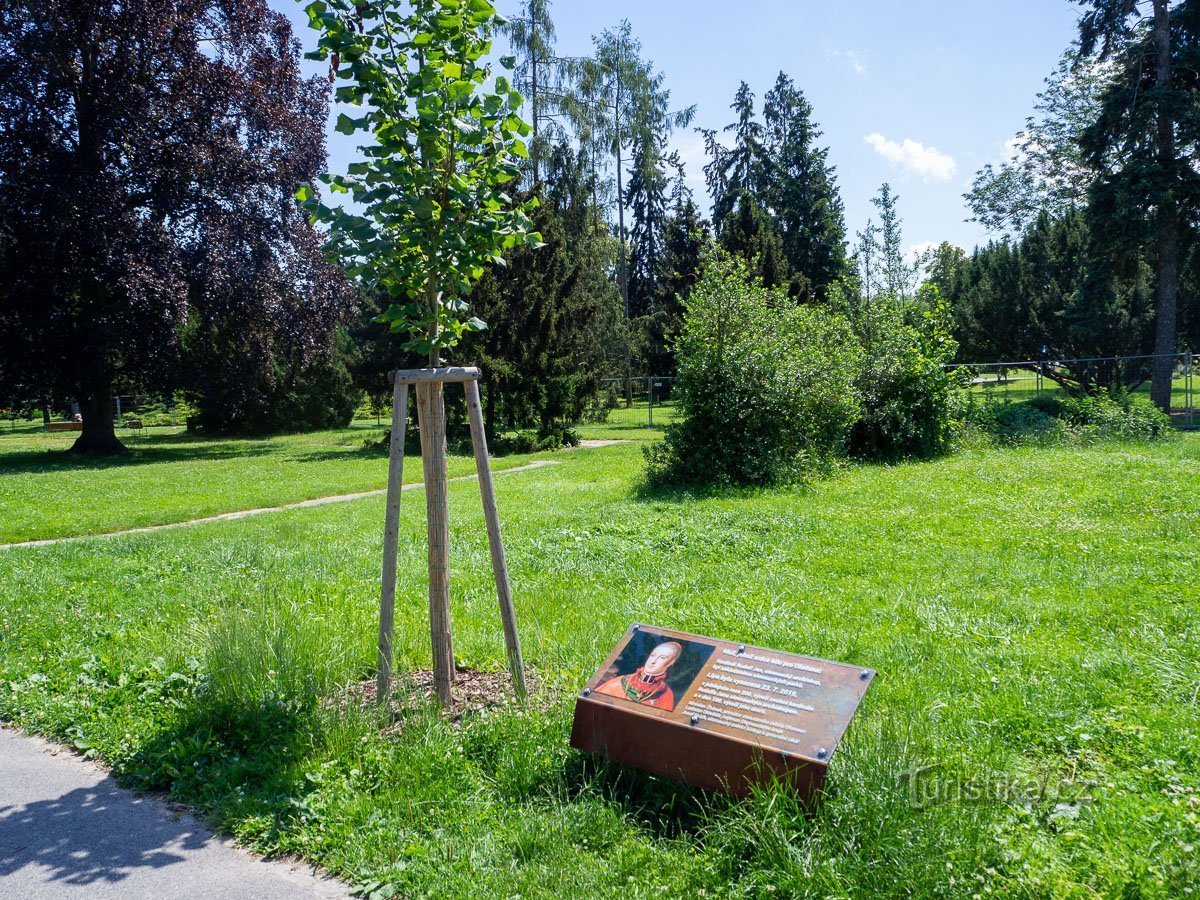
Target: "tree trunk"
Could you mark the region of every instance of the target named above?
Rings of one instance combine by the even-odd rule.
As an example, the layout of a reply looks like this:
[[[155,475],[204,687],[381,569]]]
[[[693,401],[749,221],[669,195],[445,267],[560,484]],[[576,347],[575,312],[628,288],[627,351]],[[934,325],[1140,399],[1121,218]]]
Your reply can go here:
[[[111,387],[95,388],[90,394],[80,397],[79,402],[82,413],[83,425],[81,434],[71,448],[71,452],[89,456],[101,456],[123,454],[129,452],[115,435],[113,415],[113,399]]]
[[[48,429],[51,422],[51,412],[50,405],[48,400],[43,400],[41,406],[44,427]]]
[[[440,703],[447,708],[453,704],[453,683],[455,675],[449,595],[447,469],[445,442],[444,384],[440,381],[418,383],[416,387],[424,479],[426,495],[429,579],[430,621],[435,689]]]
[[[630,315],[624,210],[621,136],[620,131],[620,110],[621,94],[620,83],[618,79],[617,96],[618,104],[613,118],[616,124],[617,188],[617,204],[619,224],[619,274],[626,329],[626,364],[625,368],[626,388],[626,407],[631,408],[633,404],[632,383],[632,369]]]
[[[538,57],[535,49],[531,54],[532,82],[532,125],[531,158],[533,173],[532,189],[536,190],[539,183],[539,124]]]
[[[1157,199],[1156,332],[1151,389],[1151,401],[1166,413],[1170,414],[1177,314],[1179,225],[1175,199],[1170,187],[1163,187]],[[1154,0],[1154,41],[1156,52],[1156,87],[1158,91],[1157,151],[1160,176],[1166,185],[1172,184],[1175,166],[1174,127],[1166,95],[1170,87],[1171,71],[1168,0]]]

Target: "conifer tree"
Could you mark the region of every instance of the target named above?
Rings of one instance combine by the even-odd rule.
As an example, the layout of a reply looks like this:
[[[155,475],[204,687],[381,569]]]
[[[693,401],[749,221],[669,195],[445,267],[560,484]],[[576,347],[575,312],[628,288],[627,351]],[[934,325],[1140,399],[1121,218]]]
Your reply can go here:
[[[763,129],[755,114],[754,95],[747,83],[742,81],[731,105],[737,119],[723,130],[734,133],[733,147],[726,149],[717,144],[714,133],[709,138],[710,148],[716,151],[705,170],[713,200],[713,216],[719,230],[744,193],[759,198],[764,198],[766,162],[764,158]]]
[[[766,288],[789,285],[790,272],[784,252],[781,238],[770,215],[750,192],[744,192],[738,199],[736,206],[726,217],[719,230],[719,241],[728,252],[747,261],[751,274],[756,276]]]
[[[627,153],[634,141],[648,133],[658,135],[688,124],[694,114],[695,107],[674,111],[670,110],[670,91],[664,87],[664,74],[654,71],[652,63],[642,57],[641,43],[633,34],[629,20],[623,20],[616,29],[607,29],[593,39],[595,50],[593,57],[581,60],[575,68],[577,83],[572,105],[581,124],[605,147],[615,163],[617,219],[619,247],[618,278],[628,316],[630,307],[627,233],[625,219],[627,196],[625,186]]]
[[[764,99],[763,113],[765,125],[756,119],[753,94],[746,82],[742,82],[731,106],[738,118],[723,130],[734,133],[732,147],[723,146],[714,130],[702,130],[709,161],[704,169],[718,235],[743,197],[749,195],[773,223],[782,245],[790,295],[802,300],[827,300],[831,286],[845,274],[846,239],[842,204],[836,188],[833,168],[827,164],[828,149],[817,146],[821,133],[812,120],[812,107],[782,71]]]
[[[531,185],[536,185],[541,178],[542,160],[548,146],[565,137],[562,107],[569,93],[564,89],[577,60],[558,57],[555,51],[556,32],[550,9],[552,0],[521,0],[520,13],[499,27],[509,39],[517,55],[517,63],[513,75],[514,84],[529,103],[532,131],[529,143],[529,167],[532,172]]]
[[[605,276],[605,262],[612,259],[613,239],[606,229],[597,227],[591,204],[587,157],[562,143],[547,149],[545,184],[538,189],[541,201],[532,218],[546,244],[537,250],[521,247],[507,252],[504,265],[492,265],[472,291],[473,302],[489,323],[488,330],[467,336],[465,345],[483,369],[485,427],[493,438],[500,430],[536,428],[543,437],[561,436],[564,430],[578,420],[599,395],[601,379],[616,362],[606,355],[621,344],[620,296],[611,280]]]
[[[632,218],[629,287],[630,316],[634,318],[652,314],[656,293],[656,284],[662,262],[664,235],[668,213],[666,196],[667,178],[662,157],[665,135],[649,122],[638,129],[633,142],[633,163],[625,197]]]
[[[909,296],[913,288],[913,269],[905,260],[902,245],[901,221],[898,210],[898,198],[888,183],[884,183],[871,201],[880,214],[879,239],[879,261],[883,289],[894,298],[899,299]]]
[[[701,218],[690,189],[686,185],[683,165],[677,153],[672,153],[667,162],[675,171],[671,186],[670,198],[671,212],[665,223],[662,244],[663,250],[656,278],[654,303],[647,327],[647,370],[653,374],[672,375],[677,368],[671,346],[681,324],[683,307],[693,287],[699,279],[702,255],[709,239],[708,226]]]
[[[1081,54],[1114,60],[1119,70],[1103,96],[1099,116],[1080,141],[1100,175],[1091,185],[1090,200],[1097,226],[1096,240],[1114,247],[1140,231],[1153,249],[1155,280],[1155,358],[1151,392],[1152,401],[1164,411],[1170,410],[1177,324],[1180,264],[1200,208],[1200,174],[1195,169],[1196,145],[1200,130],[1200,0],[1152,0],[1148,22],[1136,0],[1079,0],[1086,10],[1080,21]],[[1111,158],[1113,148],[1120,148],[1122,158],[1113,169],[1100,169],[1104,161]]]
[[[845,273],[845,229],[843,207],[835,185],[834,168],[827,163],[828,149],[816,145],[822,133],[812,120],[812,107],[789,77],[780,71],[775,85],[764,97],[765,147],[764,203],[776,216],[786,257],[793,272],[801,274],[811,287],[811,298],[827,300],[830,287]]]

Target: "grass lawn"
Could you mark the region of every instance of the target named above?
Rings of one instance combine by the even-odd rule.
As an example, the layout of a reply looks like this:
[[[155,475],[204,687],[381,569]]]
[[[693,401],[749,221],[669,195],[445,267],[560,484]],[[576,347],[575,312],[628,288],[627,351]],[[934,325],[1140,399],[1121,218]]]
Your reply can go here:
[[[298,853],[382,897],[1073,896],[1178,897],[1200,885],[1200,435],[1182,435],[1164,444],[969,451],[929,464],[854,467],[806,488],[693,496],[639,491],[644,406],[585,433],[633,442],[555,456],[562,463],[496,482],[526,658],[543,687],[530,708],[497,707],[452,723],[416,701],[396,720],[344,701],[344,685],[373,674],[383,498],[164,532],[0,551],[0,718],[103,757],[129,783],[166,789],[260,851]],[[634,620],[868,666],[880,673],[834,759],[824,804],[806,813],[785,793],[765,792],[742,804],[589,760],[566,748],[574,693]],[[41,468],[36,448],[0,444],[5,497],[57,492],[55,527],[74,534],[178,512],[170,487],[213,462],[202,452],[110,468]],[[339,432],[325,456],[301,438],[229,448],[220,501],[240,506],[382,484],[382,459],[353,451],[361,432]],[[455,653],[461,665],[500,671],[504,656],[476,485],[451,485]],[[428,667],[422,495],[408,492],[402,504],[397,644],[402,667]],[[95,480],[94,512],[68,500]],[[99,482],[138,498],[133,509],[107,498]],[[32,521],[15,527],[3,523],[18,538],[50,526]]]
[[[99,462],[79,459],[66,452],[78,434],[0,434],[0,543],[105,533],[247,509],[281,505],[307,499],[386,488],[386,452],[370,445],[380,440],[386,429],[363,423],[344,430],[256,439],[220,439],[196,437],[177,429],[155,429],[139,435],[120,431],[121,440],[133,451],[127,456]],[[450,477],[474,473],[473,458],[451,456],[449,466]],[[419,456],[405,467],[405,482],[421,481]],[[530,458],[512,456],[495,461],[496,470],[528,462]]]
[[[1039,392],[1036,372],[1014,368],[1005,370],[1003,378],[996,370],[981,370],[970,386],[971,392],[980,398],[987,397],[1000,401],[1022,402],[1042,395],[1063,399],[1070,396],[1068,391],[1050,378],[1044,378]],[[1200,375],[1194,375],[1190,391],[1187,378],[1183,375],[1176,375],[1172,381],[1172,407],[1178,409],[1200,409]],[[1151,384],[1146,380],[1132,392],[1149,403]]]

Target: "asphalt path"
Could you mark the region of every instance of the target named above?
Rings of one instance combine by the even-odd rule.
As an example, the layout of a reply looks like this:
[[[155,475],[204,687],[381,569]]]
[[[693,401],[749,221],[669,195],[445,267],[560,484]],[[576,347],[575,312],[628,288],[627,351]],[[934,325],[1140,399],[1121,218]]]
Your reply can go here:
[[[99,766],[44,741],[0,728],[0,897],[27,900],[70,898],[141,900],[174,900],[178,898],[271,898],[348,898],[345,884],[316,875],[304,864],[262,860],[215,835],[192,817],[156,798],[123,789]]]

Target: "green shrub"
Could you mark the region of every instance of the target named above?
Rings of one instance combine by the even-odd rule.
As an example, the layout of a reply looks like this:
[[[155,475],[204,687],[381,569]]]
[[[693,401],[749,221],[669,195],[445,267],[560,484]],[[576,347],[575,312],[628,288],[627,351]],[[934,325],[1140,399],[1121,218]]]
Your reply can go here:
[[[768,290],[750,276],[745,262],[714,249],[705,261],[702,278],[687,297],[682,328],[676,344],[678,379],[674,386],[680,421],[668,427],[663,442],[646,450],[650,484],[769,484],[791,481],[841,455],[849,428],[861,413],[854,377],[862,357],[848,322],[827,310],[795,305],[782,290]]]
[[[1124,394],[1102,392],[1097,394],[1083,395],[1067,399],[1062,405],[1062,417],[1070,424],[1077,427],[1094,426],[1101,436],[1109,436],[1138,439],[1152,439],[1168,434],[1170,427],[1170,417],[1145,399]]]
[[[850,453],[861,457],[888,460],[906,457],[930,457],[949,451],[959,413],[961,372],[946,368],[952,362],[958,345],[951,336],[952,313],[932,285],[924,285],[915,298],[893,298],[885,294],[859,306],[849,314],[863,346],[865,360],[856,382],[862,398],[862,415],[853,428],[849,444]]]
[[[189,391],[189,399],[195,404],[198,414],[193,421],[197,429],[206,433],[253,435],[310,431],[347,427],[362,398],[362,391],[355,386],[346,365],[350,348],[344,335],[340,334],[330,355],[306,361],[277,359],[270,370],[252,376],[235,365],[208,368],[197,375],[197,385]],[[252,367],[249,361],[243,368]]]
[[[979,405],[970,398],[966,416],[968,423],[1003,445],[1026,444],[1045,444],[1071,440],[1085,442],[1105,437],[1148,440],[1164,437],[1170,432],[1170,419],[1146,400],[1132,396],[1102,393],[1064,398],[1040,397],[1021,402],[987,400]]]
[[[1068,436],[1069,432],[1062,420],[1034,401],[991,404],[989,430],[1001,444],[1010,445],[1024,443],[1048,444]]]
[[[574,429],[557,427],[543,434],[529,429],[498,435],[488,442],[489,455],[500,456],[548,451],[578,446],[579,438]],[[448,427],[447,452],[456,455],[472,456],[474,451],[469,429],[464,425],[455,429]],[[409,422],[405,428],[405,456],[419,456],[421,451],[419,427],[415,422]],[[392,428],[387,427],[378,439],[369,439],[364,442],[365,446],[374,448],[385,454],[389,452]]]

